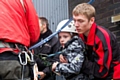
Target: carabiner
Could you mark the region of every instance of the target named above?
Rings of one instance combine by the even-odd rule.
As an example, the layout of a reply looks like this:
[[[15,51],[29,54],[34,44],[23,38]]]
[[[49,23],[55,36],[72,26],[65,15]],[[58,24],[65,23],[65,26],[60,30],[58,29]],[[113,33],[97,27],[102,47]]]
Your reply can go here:
[[[21,65],[27,65],[27,57],[28,55],[26,51],[21,51],[18,56],[20,61]],[[23,61],[21,55],[24,54],[25,54],[25,61]]]
[[[29,61],[34,61],[34,57],[32,52],[30,50],[27,52],[31,54],[30,55]]]

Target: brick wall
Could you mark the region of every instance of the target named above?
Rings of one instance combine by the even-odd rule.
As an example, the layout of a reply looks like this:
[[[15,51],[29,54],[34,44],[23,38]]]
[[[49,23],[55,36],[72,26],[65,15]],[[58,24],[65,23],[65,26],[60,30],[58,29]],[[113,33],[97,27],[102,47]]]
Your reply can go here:
[[[120,22],[114,23],[111,22],[111,17],[115,15],[120,14],[120,0],[93,0],[95,1],[91,4],[95,7],[96,11],[96,23],[99,25],[103,26],[107,28],[116,35],[117,39],[119,42],[120,45]],[[75,6],[80,3],[85,2],[89,2],[89,0],[68,0],[69,2],[69,17],[72,17],[72,11]]]

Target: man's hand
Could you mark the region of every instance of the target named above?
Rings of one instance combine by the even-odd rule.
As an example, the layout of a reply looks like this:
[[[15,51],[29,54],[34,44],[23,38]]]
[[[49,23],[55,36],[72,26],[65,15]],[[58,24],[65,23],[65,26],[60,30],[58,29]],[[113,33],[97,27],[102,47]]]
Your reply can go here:
[[[42,80],[46,75],[45,73],[40,71],[39,73],[38,71],[38,75],[40,75],[40,79],[38,80]]]
[[[67,59],[61,54],[60,54],[59,58],[61,63],[68,63]]]

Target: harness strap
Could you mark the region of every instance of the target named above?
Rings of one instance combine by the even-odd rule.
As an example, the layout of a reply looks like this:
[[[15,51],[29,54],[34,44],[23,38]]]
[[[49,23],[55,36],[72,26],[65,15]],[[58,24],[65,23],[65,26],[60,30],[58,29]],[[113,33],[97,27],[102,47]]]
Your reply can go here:
[[[12,51],[17,54],[21,51],[23,51],[25,49],[24,45],[18,43],[14,43],[8,42],[0,41],[0,50],[1,48],[0,53],[2,53],[6,51]]]
[[[10,49],[10,47],[9,43],[4,42],[4,44],[1,40],[0,42],[0,48],[4,48],[9,47]]]
[[[38,71],[36,67],[34,66],[36,66],[35,63],[33,54],[29,49],[28,51],[27,47],[25,47],[25,51],[21,51],[18,56],[21,64],[23,66],[22,73],[22,80],[24,80],[24,67],[25,65],[29,65],[30,71],[31,76],[30,76],[32,80],[36,78],[37,75],[38,74],[34,73]],[[22,56],[22,54],[23,54],[23,55]],[[36,79],[36,80],[37,80],[38,79]]]

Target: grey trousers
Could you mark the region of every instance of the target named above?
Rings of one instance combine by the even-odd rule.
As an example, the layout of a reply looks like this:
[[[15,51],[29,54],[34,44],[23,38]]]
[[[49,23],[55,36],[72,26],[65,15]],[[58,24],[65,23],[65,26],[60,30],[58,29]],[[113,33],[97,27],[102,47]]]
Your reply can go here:
[[[21,64],[19,62],[18,55],[12,54],[12,52],[7,52],[3,53],[0,53],[0,80],[21,80],[22,78],[21,79],[22,73],[22,68],[23,68]],[[29,76],[29,68],[30,67],[26,66],[24,68],[24,80],[31,80]]]

